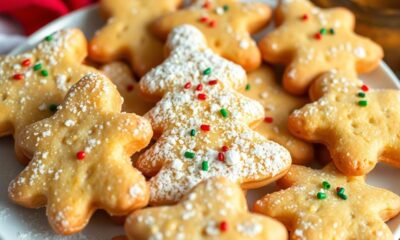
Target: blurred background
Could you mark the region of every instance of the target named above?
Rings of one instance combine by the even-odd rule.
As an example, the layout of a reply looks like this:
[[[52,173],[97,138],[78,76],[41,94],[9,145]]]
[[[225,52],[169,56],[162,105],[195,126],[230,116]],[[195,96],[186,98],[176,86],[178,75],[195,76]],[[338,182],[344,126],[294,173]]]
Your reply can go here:
[[[368,37],[379,43],[384,48],[385,54],[384,59],[396,74],[400,77],[400,0],[311,0],[317,5],[323,7],[334,7],[341,6],[349,9],[356,15],[357,21],[355,32]],[[98,0],[0,0],[0,54],[5,54],[17,45],[24,41],[25,38],[49,22],[72,11],[94,3]]]

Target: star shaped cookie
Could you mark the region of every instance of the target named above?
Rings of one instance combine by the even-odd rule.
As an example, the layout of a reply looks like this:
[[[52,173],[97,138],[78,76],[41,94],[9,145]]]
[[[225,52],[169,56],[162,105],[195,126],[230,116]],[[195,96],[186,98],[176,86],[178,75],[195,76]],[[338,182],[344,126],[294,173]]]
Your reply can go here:
[[[232,239],[287,240],[287,232],[284,226],[276,220],[256,214],[248,212],[246,200],[242,191],[238,185],[220,177],[207,180],[198,185],[178,204],[173,206],[155,207],[137,211],[130,215],[127,220],[125,225],[125,229],[129,239],[168,239],[172,240],[185,239]]]
[[[397,215],[400,211],[400,197],[390,191],[367,185],[363,177],[348,177],[340,173],[332,163],[321,170],[316,170],[302,166],[292,165],[287,175],[278,181],[278,185],[285,189],[280,191],[266,195],[255,203],[255,211],[277,219],[286,225],[290,232],[291,239],[393,239],[393,235],[388,227],[384,222]]]
[[[277,29],[266,36],[258,43],[264,60],[273,63],[280,63],[288,65],[283,76],[283,84],[286,90],[293,94],[302,94],[306,93],[311,82],[321,74],[332,69],[354,72],[363,73],[370,71],[376,67],[383,56],[383,51],[381,47],[370,40],[358,35],[353,32],[355,22],[354,15],[349,11],[343,8],[321,9],[313,6],[311,2],[307,0],[293,0],[289,1],[282,1],[276,11],[276,17]]]
[[[100,8],[102,15],[108,19],[106,26],[98,31],[90,43],[89,54],[92,59],[103,63],[107,63],[116,60],[125,59],[129,61],[136,75],[141,76],[154,67],[161,63],[163,59],[163,43],[151,34],[149,29],[152,22],[163,15],[176,10],[183,0],[100,0]]]
[[[31,208],[46,207],[46,213],[50,224],[57,233],[64,234],[71,234],[82,230],[96,209],[103,209],[112,215],[125,215],[136,209],[148,205],[149,191],[145,179],[139,171],[132,167],[130,156],[135,152],[145,147],[150,141],[152,134],[151,126],[148,121],[134,114],[120,113],[122,100],[115,86],[104,76],[96,74],[88,74],[72,87],[56,114],[51,117],[30,125],[20,132],[17,143],[26,155],[32,159],[27,167],[9,184],[9,196],[12,201],[25,207]]]
[[[254,129],[267,138],[284,146],[291,154],[293,163],[298,164],[305,164],[310,162],[313,158],[313,148],[312,144],[306,142],[292,135],[289,131],[287,126],[288,118],[292,111],[302,107],[309,102],[307,98],[293,96],[284,91],[282,87],[276,82],[272,69],[265,65],[258,69],[249,73],[248,76],[249,82],[242,92],[246,96],[256,100],[263,105],[265,112],[265,116],[262,123],[261,123]]]
[[[196,26],[204,35],[210,48],[216,53],[240,65],[247,70],[255,70],[261,63],[261,54],[250,34],[254,33],[262,29],[267,23],[271,15],[271,10],[266,4],[253,2],[249,3],[242,2],[238,0],[194,0],[189,7],[166,15],[155,22],[152,27],[155,34],[159,36],[163,39],[167,38],[168,34],[173,28],[183,24],[190,24]]]
[[[99,69],[116,85],[119,92],[122,96],[124,100],[122,111],[130,113],[134,113],[141,116],[148,112],[153,106],[154,108],[154,103],[152,103],[145,101],[140,91],[139,84],[132,74],[132,73],[128,65],[122,62],[116,62],[118,61],[106,64]]]
[[[208,49],[200,49],[196,45],[203,39],[200,32],[195,28],[189,25],[183,25],[173,30],[169,39],[169,46],[173,46],[172,56],[181,54],[181,58],[177,57],[175,62],[169,59],[148,73],[140,82],[142,89],[147,89],[147,94],[157,94],[166,92],[161,101],[144,116],[151,121],[157,142],[136,161],[136,166],[148,176],[155,176],[150,179],[151,199],[151,204],[160,204],[177,202],[193,187],[203,180],[215,176],[224,176],[233,181],[239,183],[246,189],[260,187],[282,176],[287,170],[291,163],[290,155],[287,150],[275,143],[268,140],[250,128],[260,121],[264,116],[263,107],[257,102],[246,97],[234,90],[233,86],[239,86],[246,83],[244,71],[241,67],[226,60],[214,54]],[[201,54],[192,54],[193,58],[187,58],[188,53],[207,52],[210,59]],[[183,80],[188,82],[179,85]]]
[[[83,65],[82,62],[87,54],[87,45],[86,40],[82,32],[77,29],[69,29],[60,31],[48,36],[36,47],[32,50],[22,54],[2,57],[0,61],[0,136],[18,133],[22,127],[47,117],[54,113],[57,109],[57,105],[61,103],[66,93],[72,85],[80,79],[85,74],[89,72],[97,72],[93,68]],[[24,162],[23,156],[18,158]],[[17,152],[18,156],[22,154]]]
[[[288,125],[291,132],[300,138],[313,142],[321,143],[326,145],[337,168],[347,175],[364,175],[373,169],[379,160],[400,168],[400,127],[398,123],[400,119],[400,90],[376,90],[370,89],[360,81],[350,78],[345,74],[334,72],[330,72],[321,77],[311,89],[312,95],[322,97],[300,109],[293,112],[289,118]]]

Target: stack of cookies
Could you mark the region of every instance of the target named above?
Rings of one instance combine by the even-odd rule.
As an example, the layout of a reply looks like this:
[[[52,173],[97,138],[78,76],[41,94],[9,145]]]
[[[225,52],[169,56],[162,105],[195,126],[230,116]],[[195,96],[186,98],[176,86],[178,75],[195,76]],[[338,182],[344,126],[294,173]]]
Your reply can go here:
[[[0,59],[0,136],[13,135],[17,159],[27,167],[9,184],[9,197],[15,203],[28,208],[46,207],[47,218],[55,232],[65,235],[81,232],[96,209],[103,209],[112,216],[125,216],[125,235],[115,239],[283,239],[392,239],[393,235],[385,222],[400,213],[400,197],[387,190],[367,185],[364,177],[381,161],[400,169],[400,91],[371,89],[357,78],[359,74],[369,72],[376,68],[383,56],[381,46],[353,32],[355,22],[353,14],[344,8],[319,9],[306,0],[282,0],[274,11],[276,28],[257,43],[250,35],[266,27],[273,12],[266,4],[233,0],[195,0],[183,9],[181,0],[100,0],[101,14],[109,20],[88,44],[80,29],[65,29],[48,36],[34,50],[15,56],[5,56]],[[268,194],[257,201],[250,213],[245,196],[246,190],[260,188],[275,181],[282,190]],[[273,67],[261,64],[263,60],[272,65],[286,65],[281,83],[276,80]],[[316,158],[315,143],[323,144],[327,159]],[[317,162],[328,164],[321,169],[306,167]],[[96,63],[96,67],[84,65],[87,57]]]

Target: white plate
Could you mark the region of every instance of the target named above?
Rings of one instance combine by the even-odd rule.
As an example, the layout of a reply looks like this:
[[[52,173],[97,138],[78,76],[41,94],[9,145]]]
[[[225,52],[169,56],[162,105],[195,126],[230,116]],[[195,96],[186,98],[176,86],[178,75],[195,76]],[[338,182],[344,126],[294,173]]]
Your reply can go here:
[[[114,236],[123,234],[123,227],[114,224],[104,212],[98,211],[92,218],[90,222],[82,233],[66,237],[56,236],[48,225],[44,209],[35,210],[31,209],[26,209],[13,204],[8,200],[7,193],[7,189],[9,182],[24,168],[15,160],[12,137],[0,138],[0,239],[5,240],[25,240],[80,239],[110,239]],[[62,28],[75,27],[82,29],[88,38],[91,38],[96,30],[100,28],[105,22],[98,17],[98,8],[96,5],[75,12],[61,18],[49,24],[31,36],[26,43],[18,47],[10,53],[17,54],[33,47],[46,36]],[[400,170],[379,164],[368,177],[367,181],[372,185],[382,187],[390,190],[400,195],[399,181],[400,177]],[[377,88],[395,88],[400,89],[398,80],[391,70],[382,62],[377,70],[367,75],[361,77],[369,86]],[[274,190],[274,184],[266,187],[248,192],[248,198],[249,206],[251,206],[254,200]],[[388,223],[390,227],[395,234],[395,239],[400,239],[400,215]],[[274,6],[274,1],[263,0],[269,2]]]

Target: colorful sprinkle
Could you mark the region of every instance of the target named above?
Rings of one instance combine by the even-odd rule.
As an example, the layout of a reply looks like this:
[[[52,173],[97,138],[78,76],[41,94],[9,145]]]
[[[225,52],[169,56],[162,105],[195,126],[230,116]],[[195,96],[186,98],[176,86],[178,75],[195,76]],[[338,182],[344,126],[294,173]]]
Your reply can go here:
[[[321,28],[320,30],[320,34],[325,35],[327,32],[326,28]]]
[[[301,18],[304,22],[305,21],[309,19],[308,15],[307,14],[303,14]]]
[[[33,68],[34,71],[40,70],[42,68],[42,64],[40,63],[38,63],[34,65]]]
[[[134,90],[134,86],[132,84],[128,84],[130,85],[127,85],[126,89],[129,93],[130,92]]]
[[[229,115],[228,111],[224,108],[223,107],[220,111],[221,115],[225,118],[227,118]]]
[[[333,35],[335,34],[335,30],[332,28],[330,28],[329,31],[330,34]]]
[[[42,76],[47,77],[49,75],[47,70],[43,69],[44,70],[40,70],[42,71],[40,72]]]
[[[245,89],[247,91],[249,91],[251,89],[251,85],[250,84],[246,84]]]
[[[321,32],[320,34],[319,32],[315,34],[314,37],[315,39],[319,40],[323,39],[322,38]]]
[[[367,95],[363,92],[360,92],[356,95],[359,97],[363,98]]]
[[[320,192],[318,192],[317,195],[317,199],[323,200],[321,199],[326,199],[327,195],[326,197],[326,193]]]
[[[83,151],[79,151],[76,155],[76,156],[78,160],[82,160],[86,157],[86,153]]]
[[[202,170],[204,171],[208,171],[209,168],[208,161],[202,161]]]
[[[216,21],[215,20],[211,20],[209,23],[209,27],[213,28],[216,27]]]
[[[199,91],[203,90],[203,85],[201,84],[199,84],[196,88],[197,91]]]
[[[345,189],[341,187],[337,187],[336,190],[337,194],[344,194],[345,190]]]
[[[218,157],[217,155],[218,161],[224,162],[225,161],[225,157],[224,153],[223,154],[222,152],[218,153]]]
[[[347,195],[343,194],[338,194],[339,197],[344,200],[347,200],[348,196],[347,198]]]
[[[220,224],[219,228],[221,232],[226,232],[228,229],[228,223],[225,221],[221,221]]]
[[[13,75],[13,79],[16,80],[23,80],[25,76],[22,74],[18,73],[18,74]]]
[[[358,105],[362,107],[366,107],[368,104],[369,103],[365,100],[360,100],[358,103]]]
[[[191,129],[190,134],[190,136],[195,136],[196,134],[196,130],[195,129]]]
[[[273,122],[273,118],[271,117],[265,117],[264,120],[264,122],[268,123],[272,123]]]
[[[208,68],[203,71],[203,75],[210,75],[212,71],[212,69],[210,68]]]
[[[207,83],[210,85],[214,85],[218,84],[218,80],[211,80]]]
[[[206,131],[210,131],[210,125],[202,124],[200,127],[201,130]]]
[[[229,10],[229,6],[228,5],[224,5],[223,8],[225,12]]]
[[[209,20],[209,18],[207,17],[202,17],[198,20],[203,23],[207,23]]]
[[[211,3],[209,2],[205,2],[202,7],[208,9],[211,7]]]
[[[195,157],[195,153],[187,151],[184,153],[184,157],[191,159],[193,159]]]
[[[31,60],[29,59],[25,59],[21,62],[22,66],[27,67],[31,65]]]
[[[188,83],[185,83],[184,87],[185,89],[189,89],[192,85],[191,86],[191,82],[186,82]]]
[[[45,37],[45,40],[49,42],[53,40],[53,36],[51,35],[49,35]]]
[[[362,85],[361,87],[362,91],[367,92],[369,89],[370,88],[366,85]]]
[[[226,152],[230,149],[228,147],[224,145],[223,147],[222,145],[222,151],[225,152]]]
[[[203,100],[201,101],[206,100],[207,96],[207,95],[203,93],[199,93],[201,94],[198,94],[198,100]]]
[[[58,109],[58,105],[56,104],[50,104],[48,108],[51,112],[56,112]]]
[[[322,182],[322,187],[325,189],[330,189],[331,186],[329,182],[325,181]]]

